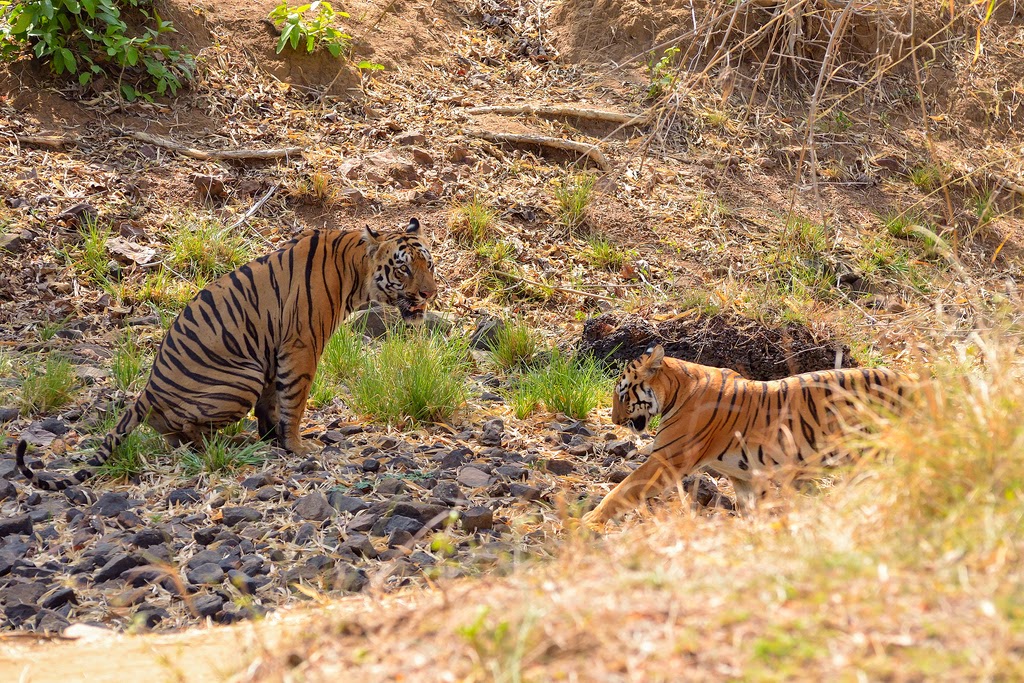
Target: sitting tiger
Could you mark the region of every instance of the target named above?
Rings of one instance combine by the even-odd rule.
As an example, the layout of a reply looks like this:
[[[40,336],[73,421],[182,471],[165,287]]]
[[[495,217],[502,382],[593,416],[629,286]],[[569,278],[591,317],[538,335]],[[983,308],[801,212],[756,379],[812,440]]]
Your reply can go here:
[[[627,425],[641,433],[652,416],[663,415],[647,460],[620,483],[582,521],[595,528],[659,493],[667,486],[696,470],[708,469],[731,478],[740,510],[750,510],[759,498],[766,474],[783,467],[810,467],[820,463],[833,452],[842,421],[856,402],[878,404],[892,410],[900,408],[906,379],[890,369],[848,369],[806,373],[774,381],[750,381],[731,370],[710,367],[666,357],[660,344],[626,366],[613,394],[612,421]]]
[[[404,229],[382,235],[370,229],[343,231],[314,231],[221,277],[197,294],[173,322],[155,357],[147,384],[86,465],[102,466],[125,437],[143,421],[160,433],[174,447],[187,443],[201,443],[201,438],[244,417],[254,407],[261,438],[274,439],[289,453],[307,453],[298,430],[319,359],[332,334],[350,313],[373,300],[397,306],[405,322],[422,324],[427,302],[436,295],[433,258],[418,221],[413,217]],[[16,457],[19,470],[40,489],[58,491],[87,480],[94,471],[82,468],[71,478],[44,480],[25,464],[26,441],[17,444]]]

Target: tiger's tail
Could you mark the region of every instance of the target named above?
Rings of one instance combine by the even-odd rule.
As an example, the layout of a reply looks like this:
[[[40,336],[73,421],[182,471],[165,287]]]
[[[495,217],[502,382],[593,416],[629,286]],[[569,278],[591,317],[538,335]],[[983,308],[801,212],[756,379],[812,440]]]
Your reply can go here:
[[[86,462],[86,467],[79,470],[69,477],[58,479],[42,479],[38,472],[29,468],[25,461],[28,443],[24,440],[20,440],[16,448],[16,464],[21,473],[38,489],[50,491],[59,491],[82,484],[95,474],[94,468],[104,465],[121,442],[144,420],[146,410],[141,399],[135,402],[133,406],[124,413],[116,425],[105,437],[103,442],[91,459]]]

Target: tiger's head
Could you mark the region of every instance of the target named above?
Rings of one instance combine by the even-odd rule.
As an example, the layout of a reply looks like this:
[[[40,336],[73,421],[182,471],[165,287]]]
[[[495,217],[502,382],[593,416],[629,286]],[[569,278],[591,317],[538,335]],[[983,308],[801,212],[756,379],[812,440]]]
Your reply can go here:
[[[372,262],[372,299],[398,307],[405,323],[418,324],[423,322],[428,301],[437,295],[437,287],[434,276],[434,266],[427,237],[423,234],[418,220],[412,217],[405,229],[383,235],[366,227],[363,234],[363,240],[367,245],[367,254]]]
[[[652,386],[652,381],[661,370],[664,358],[664,349],[660,344],[647,350],[643,355],[629,363],[624,370],[615,388],[612,404],[612,419],[615,424],[625,424],[638,433],[643,433],[650,419],[661,413],[661,405]]]

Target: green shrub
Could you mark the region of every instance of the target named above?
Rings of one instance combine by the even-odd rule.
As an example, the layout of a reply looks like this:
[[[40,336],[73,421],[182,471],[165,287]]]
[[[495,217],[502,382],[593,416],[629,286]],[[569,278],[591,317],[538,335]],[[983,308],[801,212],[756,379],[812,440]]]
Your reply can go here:
[[[333,400],[340,390],[340,384],[348,384],[356,377],[363,365],[366,355],[361,332],[354,330],[348,325],[343,324],[330,339],[323,352],[309,396],[309,402],[312,407],[321,407]]]
[[[613,272],[621,270],[627,259],[637,256],[635,251],[622,249],[617,245],[600,236],[588,240],[588,247],[582,254],[583,258],[593,267]]]
[[[608,401],[614,382],[600,362],[590,355],[572,356],[556,350],[551,355],[548,364],[533,370],[520,379],[512,391],[514,409],[525,408],[532,401],[542,401],[549,411],[562,413],[576,419],[585,419],[593,409]]]
[[[42,369],[37,366],[30,368],[22,382],[20,404],[23,413],[28,414],[46,413],[69,403],[73,397],[77,386],[77,380],[72,363],[66,358],[53,354],[47,358]]]
[[[519,321],[515,321],[504,325],[497,333],[489,350],[491,359],[500,369],[506,372],[526,368],[535,357],[539,349],[540,341],[536,332],[529,326]]]
[[[269,18],[281,33],[276,49],[279,54],[287,45],[297,51],[301,43],[305,48],[307,53],[311,53],[319,47],[325,47],[333,57],[338,57],[349,47],[352,36],[344,33],[332,25],[336,17],[346,18],[350,16],[345,12],[336,12],[330,2],[318,0],[310,3],[292,7],[287,4],[287,0],[283,1],[269,13]]]
[[[495,214],[479,197],[474,197],[471,201],[459,204],[454,210],[450,222],[450,232],[453,238],[463,244],[474,246],[482,244],[492,236]]]
[[[648,99],[655,99],[674,89],[679,77],[679,63],[681,48],[673,46],[666,49],[659,60],[655,60],[653,51],[649,56],[647,64],[649,76],[649,83],[647,94]]]
[[[187,276],[197,276],[211,280],[232,271],[250,260],[250,252],[245,240],[215,220],[202,218],[188,220],[177,228],[171,238],[170,245],[169,265],[184,272]]]
[[[363,371],[350,385],[354,408],[374,420],[391,424],[406,422],[441,422],[450,418],[465,402],[468,396],[467,380],[471,365],[467,339],[460,335],[449,338],[419,330],[415,330],[403,335],[395,334],[384,340],[376,354],[368,357]]]
[[[48,63],[53,73],[76,75],[80,84],[88,84],[94,77],[107,76],[119,83],[122,96],[130,101],[140,97],[150,101],[153,95],[175,94],[192,77],[194,61],[191,55],[161,42],[163,34],[176,31],[171,22],[163,20],[155,10],[150,14],[145,8],[153,4],[147,0],[129,0],[125,3],[112,0],[5,0],[0,3],[0,60],[13,60],[28,46],[34,57]],[[127,4],[130,12],[155,25],[143,27],[141,35],[129,36],[129,27],[122,15],[120,7]]]
[[[269,445],[261,441],[238,445],[230,434],[221,431],[204,440],[202,445],[195,444],[183,453],[181,461],[186,473],[191,476],[201,472],[212,473],[228,473],[247,467],[260,465],[266,460],[269,450]]]
[[[111,369],[115,386],[122,391],[131,392],[139,389],[145,378],[146,362],[146,354],[144,349],[139,345],[136,336],[129,331],[127,331],[119,337],[114,350]]]
[[[582,173],[574,176],[555,188],[555,194],[558,210],[558,220],[568,234],[573,235],[577,234],[587,221],[587,209],[591,200],[593,188],[597,179],[591,174]]]

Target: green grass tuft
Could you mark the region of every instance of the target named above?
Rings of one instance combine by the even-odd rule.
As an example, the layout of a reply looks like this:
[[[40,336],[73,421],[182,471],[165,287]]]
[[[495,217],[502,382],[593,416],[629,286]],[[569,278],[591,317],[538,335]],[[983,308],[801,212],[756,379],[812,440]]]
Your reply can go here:
[[[468,396],[467,381],[471,365],[467,339],[461,336],[446,338],[420,330],[415,330],[405,334],[396,334],[389,337],[382,343],[376,354],[368,357],[363,371],[350,385],[354,407],[373,420],[390,424],[430,422],[444,422],[464,405]]]
[[[365,361],[366,353],[361,334],[344,323],[330,339],[322,355],[309,396],[309,404],[315,408],[324,406],[331,402],[341,391],[340,384],[348,384],[358,375]]]
[[[125,480],[146,471],[154,457],[167,455],[169,451],[167,442],[160,434],[143,424],[139,426],[123,439],[106,463],[98,469],[97,474],[116,480]],[[101,438],[116,425],[121,416],[121,410],[115,411],[109,410],[93,432]]]
[[[582,254],[583,259],[593,267],[603,270],[614,272],[621,270],[627,260],[636,257],[636,251],[623,249],[602,237],[592,237],[588,242],[588,247]]]
[[[139,390],[146,379],[145,373],[147,368],[147,355],[144,348],[140,345],[135,335],[130,331],[125,331],[118,339],[115,346],[111,369],[115,386],[122,391],[131,392]]]
[[[20,401],[21,411],[25,414],[32,415],[49,412],[70,402],[74,396],[78,383],[73,364],[66,358],[56,355],[49,355],[42,368],[37,365],[29,369],[22,382]]]
[[[551,355],[548,363],[531,371],[522,377],[509,393],[515,412],[525,411],[532,399],[534,405],[542,401],[549,411],[562,413],[575,419],[585,419],[591,411],[608,401],[615,380],[593,356],[571,356],[555,349]]]
[[[538,335],[532,327],[520,321],[514,321],[505,324],[497,333],[489,350],[491,359],[497,367],[506,372],[525,369],[537,355],[540,345],[540,340]]]
[[[231,435],[224,432],[218,432],[203,441],[201,447],[197,444],[190,449],[186,449],[181,457],[181,462],[186,473],[191,476],[202,472],[209,473],[229,473],[246,467],[262,465],[268,457],[269,445],[261,441],[239,445]]]
[[[170,253],[168,260],[169,265],[190,277],[199,276],[207,280],[212,280],[233,270],[251,260],[249,248],[244,239],[215,220],[199,218],[187,221],[174,231],[169,245]]]
[[[473,246],[479,245],[492,237],[496,215],[479,197],[474,196],[471,201],[459,204],[453,211],[450,223],[450,234],[458,243]]]
[[[581,173],[569,178],[555,188],[555,197],[557,204],[558,221],[569,235],[577,235],[585,225],[587,220],[587,210],[591,201],[596,178],[590,174]]]

